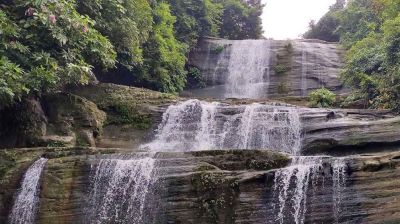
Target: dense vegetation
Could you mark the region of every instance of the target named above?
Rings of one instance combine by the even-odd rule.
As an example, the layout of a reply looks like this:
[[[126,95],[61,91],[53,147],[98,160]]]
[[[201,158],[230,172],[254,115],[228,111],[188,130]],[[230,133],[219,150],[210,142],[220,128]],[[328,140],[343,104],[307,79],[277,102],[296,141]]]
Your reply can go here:
[[[325,88],[321,88],[313,91],[309,94],[309,102],[311,107],[332,107],[334,104],[336,100],[336,96],[335,93],[334,93],[329,90]]]
[[[338,39],[347,50],[346,61],[346,66],[343,72],[342,77],[346,84],[353,88],[354,92],[350,99],[355,100],[361,100],[370,107],[375,108],[385,108],[400,111],[400,1],[396,0],[350,0],[343,9],[333,9],[307,33],[306,37],[313,38],[317,38],[325,40],[333,34],[338,36]],[[327,22],[326,17],[333,17],[334,23]],[[322,29],[322,33],[317,33]]]
[[[200,1],[186,0],[64,0],[55,1],[47,0],[5,0],[0,5],[0,106],[8,105],[30,95],[39,95],[44,92],[58,90],[69,84],[86,84],[95,78],[95,74],[105,73],[118,76],[121,72],[132,76],[136,85],[166,92],[180,92],[186,84],[187,71],[185,67],[188,51],[194,47],[199,37],[207,35],[235,39],[258,38],[262,35],[260,17],[263,5],[260,0],[204,0]]]

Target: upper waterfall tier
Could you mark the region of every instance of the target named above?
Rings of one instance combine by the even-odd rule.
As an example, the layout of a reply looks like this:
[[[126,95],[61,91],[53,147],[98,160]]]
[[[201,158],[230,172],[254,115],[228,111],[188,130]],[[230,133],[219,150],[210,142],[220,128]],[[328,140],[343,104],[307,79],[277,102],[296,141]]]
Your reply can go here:
[[[200,69],[203,78],[207,86],[207,88],[188,90],[192,96],[222,98],[263,98],[287,95],[296,96],[306,96],[312,90],[324,87],[338,93],[345,92],[338,77],[343,64],[342,59],[343,51],[338,44],[324,42],[313,40],[231,40],[203,38],[199,43],[197,48],[190,53],[189,64]]]

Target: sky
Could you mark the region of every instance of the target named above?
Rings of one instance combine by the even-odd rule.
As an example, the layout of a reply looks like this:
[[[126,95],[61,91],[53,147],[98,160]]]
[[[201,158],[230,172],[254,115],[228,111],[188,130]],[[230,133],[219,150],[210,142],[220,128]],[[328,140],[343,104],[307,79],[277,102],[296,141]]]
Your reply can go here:
[[[264,4],[266,4],[262,18],[263,22],[264,36],[268,38],[278,39],[293,39],[298,38],[308,29],[308,25],[311,20],[317,21],[329,10],[329,6],[335,3],[337,0],[263,0]]]

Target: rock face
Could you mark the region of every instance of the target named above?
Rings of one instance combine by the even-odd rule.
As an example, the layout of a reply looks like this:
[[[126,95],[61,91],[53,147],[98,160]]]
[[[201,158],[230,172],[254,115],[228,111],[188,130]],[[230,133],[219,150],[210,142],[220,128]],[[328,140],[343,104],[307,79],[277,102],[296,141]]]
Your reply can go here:
[[[12,107],[0,109],[0,148],[29,147],[48,146],[52,147],[71,146],[90,146],[131,148],[137,146],[147,138],[150,131],[159,121],[166,104],[176,101],[175,96],[144,89],[110,84],[98,84],[70,89],[63,92],[45,95],[38,99],[28,99]]]
[[[310,153],[314,153],[324,151],[340,152],[353,151],[357,149],[364,149],[368,147],[373,147],[394,145],[398,145],[400,141],[400,118],[387,111],[373,110],[317,109],[303,108],[299,110],[302,124],[303,138],[302,149]]]
[[[226,95],[227,90],[230,88],[232,76],[238,73],[244,73],[242,81],[238,80],[239,84],[247,81],[259,83],[250,88],[259,88],[260,94],[255,98],[261,98],[292,95],[290,96],[307,96],[310,91],[319,88],[325,87],[337,93],[347,92],[338,78],[340,70],[343,66],[342,59],[344,51],[338,44],[323,42],[316,40],[293,40],[289,41],[269,40],[259,40],[251,45],[242,44],[243,41],[237,41],[209,38],[203,38],[199,43],[197,48],[192,51],[189,58],[189,64],[200,69],[203,78],[207,85],[204,89],[187,90],[186,94],[194,96],[222,98],[231,97],[231,95]],[[261,73],[262,82],[253,76],[253,73]],[[250,66],[257,67],[262,63],[261,67],[257,70],[247,68]],[[257,54],[253,61],[251,58],[253,54]],[[246,48],[253,47],[254,48],[247,52]],[[260,57],[264,57],[264,61],[260,61]],[[254,96],[250,95],[246,98],[254,98]],[[239,48],[243,45],[244,50]]]
[[[300,107],[282,103],[273,103],[260,101],[226,100],[218,102],[211,102],[196,100],[188,100],[169,107],[165,112],[159,129],[156,134],[155,140],[148,147],[157,150],[168,151],[181,150],[179,151],[202,150],[246,148],[247,149],[275,149],[289,153],[296,154],[302,153],[313,154],[324,152],[353,152],[357,150],[361,152],[369,147],[400,145],[400,118],[389,111],[382,110],[348,109],[327,109]]]
[[[144,217],[147,223],[276,223],[276,214],[280,213],[272,204],[279,205],[280,203],[276,195],[274,180],[279,168],[285,167],[289,161],[288,156],[267,151],[247,150],[235,150],[231,151],[210,151],[179,153],[159,153],[155,156],[157,163],[157,170],[153,177],[156,182],[146,203]],[[400,173],[400,152],[389,152],[340,158],[344,163],[339,184],[334,182],[336,170],[332,157],[321,157],[321,165],[318,171],[321,179],[316,180],[310,177],[308,186],[305,219],[305,223],[331,223],[336,220],[342,223],[396,223],[400,221],[400,207],[398,203],[400,195],[397,179]],[[41,155],[49,158],[41,179],[40,208],[37,218],[37,223],[81,223],[85,221],[90,210],[88,195],[92,181],[91,167],[96,167],[100,159],[113,158],[102,154],[117,153],[116,149],[65,148],[58,149],[2,150],[0,159],[9,161],[9,157],[13,156],[18,165],[6,170],[0,183],[2,193],[0,199],[0,222],[5,222],[14,193],[18,187],[18,181],[28,165]],[[341,195],[339,201],[333,195]],[[291,214],[284,212],[286,217]],[[341,189],[338,193],[335,189]],[[4,197],[6,191],[8,196]]]

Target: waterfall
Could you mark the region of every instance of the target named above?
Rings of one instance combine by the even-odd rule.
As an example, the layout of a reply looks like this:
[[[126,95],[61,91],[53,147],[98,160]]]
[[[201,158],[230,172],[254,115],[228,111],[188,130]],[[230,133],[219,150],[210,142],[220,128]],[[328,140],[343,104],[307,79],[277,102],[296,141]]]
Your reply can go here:
[[[134,223],[136,224],[146,223],[144,214],[147,196],[152,183],[155,181],[153,175],[155,164],[155,160],[152,156],[138,154],[140,155],[126,155],[114,156],[110,158],[101,159],[98,165],[92,168],[93,175],[92,188],[90,195],[90,200],[91,208],[88,223]]]
[[[340,215],[341,211],[342,213],[341,206],[343,194],[343,191],[345,187],[346,181],[346,173],[347,165],[344,159],[340,158],[333,160],[332,168],[333,172],[332,176],[333,182],[333,211],[336,224],[337,223],[339,223]]]
[[[237,98],[258,98],[268,93],[269,77],[270,44],[270,40],[242,40],[240,41],[234,41],[231,47],[229,64],[228,69],[229,74],[227,80],[226,93],[226,97]]]
[[[308,69],[307,62],[307,58],[306,43],[301,43],[302,54],[301,63],[301,68],[302,66],[301,73],[301,95],[303,96],[307,96],[307,75]]]
[[[305,215],[307,207],[307,191],[309,187],[310,180],[313,181],[318,176],[318,172],[322,169],[322,157],[294,157],[291,165],[290,166],[279,170],[275,173],[274,190],[279,200],[279,206],[276,221],[280,223],[287,223],[288,218],[297,224],[304,222]],[[286,217],[285,214],[291,214],[292,217]]]
[[[156,133],[155,141],[143,146],[155,151],[184,151],[205,150],[228,149],[265,149],[278,150],[290,153],[295,154],[299,151],[301,142],[301,132],[299,115],[295,107],[275,105],[254,104],[233,106],[215,102],[211,103],[197,100],[189,100],[169,107],[164,114],[162,121]]]
[[[331,177],[332,185],[328,185],[332,187],[332,206],[334,219],[337,224],[339,221],[341,211],[341,200],[346,181],[346,173],[347,165],[344,159],[340,158],[330,158],[318,156],[300,156],[298,157],[293,157],[291,165],[285,168],[277,170],[275,174],[274,185],[274,194],[278,199],[278,207],[276,211],[276,216],[275,221],[279,223],[292,223],[301,224],[305,222],[305,215],[307,211],[307,201],[308,191],[311,187],[314,192],[318,187],[318,183],[322,183],[322,187],[324,187],[327,174],[324,167],[324,161],[330,164],[332,170]]]
[[[21,187],[15,199],[9,218],[9,224],[27,224],[34,223],[36,214],[38,209],[39,197],[39,184],[40,178],[44,167],[47,161],[45,158],[41,158],[36,161],[29,167],[24,176],[22,182]]]

